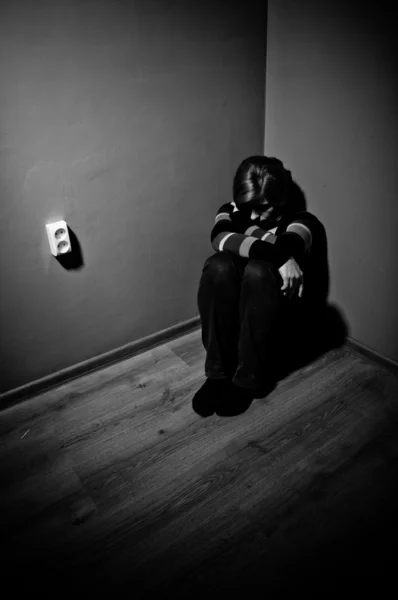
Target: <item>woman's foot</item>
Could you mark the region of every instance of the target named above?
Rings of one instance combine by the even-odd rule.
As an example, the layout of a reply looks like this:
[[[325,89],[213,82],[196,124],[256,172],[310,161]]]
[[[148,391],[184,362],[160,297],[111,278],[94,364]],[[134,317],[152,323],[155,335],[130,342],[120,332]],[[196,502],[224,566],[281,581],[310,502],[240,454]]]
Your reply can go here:
[[[216,410],[218,404],[231,384],[227,379],[206,379],[205,383],[201,387],[194,396],[192,400],[192,409],[198,414],[203,417],[207,417],[213,414]]]
[[[240,387],[230,383],[228,388],[218,403],[216,410],[218,416],[235,416],[244,413],[250,406],[255,396],[255,390],[252,390]]]

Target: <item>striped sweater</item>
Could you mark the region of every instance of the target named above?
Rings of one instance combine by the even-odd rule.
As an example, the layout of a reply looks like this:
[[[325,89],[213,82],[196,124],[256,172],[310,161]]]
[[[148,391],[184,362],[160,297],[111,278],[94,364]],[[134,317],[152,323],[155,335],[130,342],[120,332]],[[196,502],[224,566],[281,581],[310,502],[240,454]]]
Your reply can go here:
[[[261,259],[268,261],[278,268],[284,264],[291,256],[301,265],[311,253],[313,242],[313,236],[318,220],[310,213],[306,211],[293,214],[289,213],[277,219],[270,217],[263,218],[253,211],[249,214],[242,210],[238,209],[234,202],[230,202],[221,206],[217,213],[211,233],[211,242],[215,251],[230,251],[243,257]]]

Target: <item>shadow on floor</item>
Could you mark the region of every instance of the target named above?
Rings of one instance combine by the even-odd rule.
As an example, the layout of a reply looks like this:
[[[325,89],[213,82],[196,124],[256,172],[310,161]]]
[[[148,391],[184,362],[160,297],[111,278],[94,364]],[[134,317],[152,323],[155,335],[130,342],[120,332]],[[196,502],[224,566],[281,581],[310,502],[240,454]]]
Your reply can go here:
[[[333,304],[326,303],[317,309],[309,309],[306,313],[298,314],[297,318],[293,312],[286,326],[286,331],[278,350],[277,380],[283,379],[293,372],[309,364],[333,348],[339,348],[345,343],[348,333],[348,326],[339,309]]]
[[[246,399],[236,399],[229,397],[220,401],[217,405],[216,410],[217,415],[221,417],[239,416],[247,411],[254,400],[265,398],[275,389],[278,383],[294,372],[310,364],[332,349],[341,347],[346,340],[348,332],[347,324],[337,307],[333,304],[325,303],[316,309],[313,307],[305,312],[297,303],[297,310],[293,309],[290,313],[279,336],[279,342],[274,351],[274,366],[265,365],[264,369],[270,369],[271,373],[268,386]]]

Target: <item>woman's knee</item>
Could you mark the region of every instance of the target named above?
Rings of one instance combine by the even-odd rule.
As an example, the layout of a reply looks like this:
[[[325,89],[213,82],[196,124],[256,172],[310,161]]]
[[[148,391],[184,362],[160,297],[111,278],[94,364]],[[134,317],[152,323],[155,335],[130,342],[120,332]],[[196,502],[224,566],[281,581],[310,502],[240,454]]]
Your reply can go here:
[[[253,259],[248,261],[244,271],[244,281],[256,286],[265,284],[270,285],[277,285],[277,274],[271,264],[267,262],[262,260]]]
[[[212,279],[213,282],[220,283],[228,282],[235,278],[237,274],[236,265],[230,252],[218,252],[206,260],[203,270],[203,275]]]

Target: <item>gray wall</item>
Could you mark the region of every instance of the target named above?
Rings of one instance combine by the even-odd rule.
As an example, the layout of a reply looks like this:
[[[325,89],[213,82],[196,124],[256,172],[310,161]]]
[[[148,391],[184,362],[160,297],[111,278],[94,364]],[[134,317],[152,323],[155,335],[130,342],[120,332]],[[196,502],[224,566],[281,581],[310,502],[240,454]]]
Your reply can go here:
[[[392,14],[393,3],[382,0],[368,8],[365,3],[316,0],[269,0],[268,7],[265,142],[265,152],[280,157],[290,169],[294,178],[306,194],[308,206],[324,223],[328,236],[331,279],[330,300],[339,306],[349,325],[349,335],[393,360],[398,361],[398,201],[398,84],[397,23]]]
[[[263,149],[265,42],[265,10],[262,1],[241,2],[165,0],[2,0],[0,7],[0,241],[1,393],[196,316],[196,290],[203,262],[212,251],[208,237],[218,205],[230,199],[233,173],[242,158]],[[79,270],[65,270],[50,253],[44,223],[65,218],[81,244],[84,266]]]

